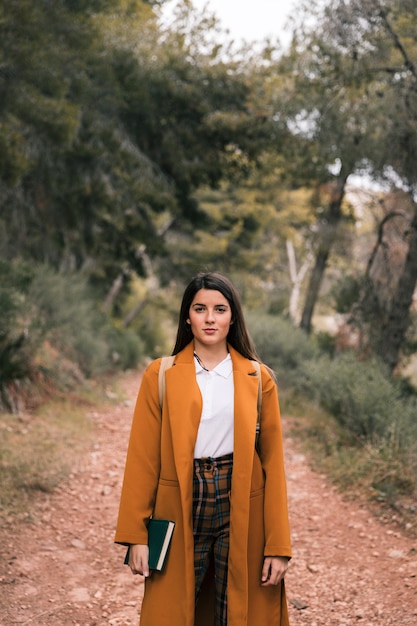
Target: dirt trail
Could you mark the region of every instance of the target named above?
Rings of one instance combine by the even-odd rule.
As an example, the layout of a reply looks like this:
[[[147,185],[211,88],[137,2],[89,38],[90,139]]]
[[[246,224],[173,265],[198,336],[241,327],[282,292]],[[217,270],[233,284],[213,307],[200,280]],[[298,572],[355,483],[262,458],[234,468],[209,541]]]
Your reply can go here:
[[[131,373],[123,378],[124,402],[91,415],[97,425],[97,437],[83,463],[53,495],[40,498],[34,509],[31,522],[14,526],[7,524],[0,528],[0,625],[61,626],[126,626],[137,623],[143,586],[141,577],[133,577],[123,564],[123,548],[112,543],[133,404],[138,386],[138,375]],[[311,471],[294,441],[287,435],[285,445],[294,555],[286,580],[291,626],[352,626],[417,625],[417,541],[404,537],[393,528],[378,523],[366,509],[342,499],[324,477]]]

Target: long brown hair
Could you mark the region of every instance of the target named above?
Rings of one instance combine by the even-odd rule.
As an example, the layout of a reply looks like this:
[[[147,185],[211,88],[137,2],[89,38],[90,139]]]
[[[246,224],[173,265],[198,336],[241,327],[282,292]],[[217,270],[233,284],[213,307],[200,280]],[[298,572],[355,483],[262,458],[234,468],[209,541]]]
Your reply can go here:
[[[229,330],[227,338],[227,342],[243,356],[249,359],[260,361],[246,325],[238,292],[229,279],[220,273],[211,272],[209,273],[199,273],[193,278],[186,288],[183,295],[180,311],[176,342],[171,355],[175,355],[193,340],[193,336],[190,325],[187,322],[191,305],[196,293],[201,289],[217,290],[226,298],[231,308],[232,323]]]

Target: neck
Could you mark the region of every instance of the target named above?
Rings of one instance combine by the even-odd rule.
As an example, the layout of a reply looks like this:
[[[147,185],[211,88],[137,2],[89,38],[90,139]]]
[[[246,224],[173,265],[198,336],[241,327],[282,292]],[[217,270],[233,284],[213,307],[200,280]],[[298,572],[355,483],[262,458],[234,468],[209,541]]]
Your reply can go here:
[[[219,363],[225,359],[228,353],[227,346],[226,344],[219,346],[206,346],[197,342],[194,342],[194,351],[199,361],[201,366],[205,369],[210,370],[215,368]]]

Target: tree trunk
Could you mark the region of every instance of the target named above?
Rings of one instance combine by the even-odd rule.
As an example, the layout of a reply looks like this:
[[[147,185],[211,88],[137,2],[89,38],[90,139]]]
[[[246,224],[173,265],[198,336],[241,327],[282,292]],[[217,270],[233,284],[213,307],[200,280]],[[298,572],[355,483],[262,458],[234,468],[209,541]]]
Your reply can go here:
[[[309,268],[312,258],[311,252],[309,252],[306,260],[299,271],[297,270],[294,246],[291,241],[287,238],[286,243],[290,280],[292,284],[292,288],[289,301],[289,315],[291,320],[294,324],[298,324],[299,320],[299,301],[301,286]]]
[[[337,178],[335,186],[332,192],[331,198],[327,214],[323,220],[319,232],[319,246],[313,270],[311,274],[300,324],[300,328],[310,334],[312,327],[312,318],[317,301],[331,249],[334,242],[339,224],[342,216],[341,207],[344,195],[347,176]]]
[[[414,214],[410,225],[409,246],[408,252],[402,274],[399,280],[397,289],[392,301],[390,311],[386,321],[382,325],[378,348],[378,354],[387,365],[392,374],[398,362],[400,350],[403,344],[409,321],[409,315],[417,280],[417,204],[414,202]]]
[[[122,288],[125,279],[130,272],[130,268],[124,268],[119,274],[113,282],[111,287],[107,294],[103,304],[103,308],[105,311],[110,310],[114,303]]]
[[[133,320],[137,317],[144,308],[146,305],[148,301],[149,300],[145,297],[142,301],[131,310],[125,317],[123,321],[123,327],[126,328],[131,324]]]
[[[370,350],[375,353],[378,353],[381,333],[381,326],[388,315],[391,298],[387,301],[377,289],[381,289],[379,282],[373,280],[372,275],[375,263],[377,272],[378,270],[379,257],[389,248],[389,243],[385,238],[386,228],[389,223],[396,218],[403,218],[406,224],[407,233],[410,229],[410,215],[406,212],[402,210],[395,210],[389,212],[382,220],[378,227],[377,240],[373,248],[369,257],[366,269],[360,298],[358,304],[352,309],[351,314],[350,323],[360,329],[360,348],[363,353]],[[400,269],[396,275],[400,275]],[[387,268],[384,273],[387,274]]]
[[[315,264],[310,279],[300,324],[300,328],[304,330],[309,334],[312,328],[312,319],[319,292],[327,263],[328,258],[330,251],[331,245],[330,243],[325,246],[321,246],[317,254]]]

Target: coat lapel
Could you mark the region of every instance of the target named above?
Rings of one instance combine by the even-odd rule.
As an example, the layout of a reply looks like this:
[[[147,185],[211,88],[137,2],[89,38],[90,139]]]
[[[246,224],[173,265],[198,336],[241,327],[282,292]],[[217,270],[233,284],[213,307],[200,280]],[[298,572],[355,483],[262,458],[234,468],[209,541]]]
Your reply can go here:
[[[193,458],[195,445],[202,409],[202,398],[195,374],[195,366],[193,356],[193,344],[191,343],[177,355],[173,366],[166,371],[166,386],[167,390],[166,399],[167,404],[165,417],[169,420],[171,432],[174,460],[180,487],[183,509],[187,514],[191,514],[192,508],[192,492]]]
[[[256,370],[251,361],[241,355],[231,347],[229,348],[232,359],[234,379],[234,415],[235,420],[234,437],[234,445],[235,449],[234,462],[234,474],[241,478],[251,476],[252,470],[252,466],[248,467],[248,461],[253,458],[253,452],[255,445],[257,414],[258,387],[259,383]],[[242,476],[239,472],[243,472]]]
[[[231,596],[229,604],[230,614],[235,616],[237,623],[245,623],[247,612],[247,606],[235,601],[236,598],[248,598],[248,567],[242,568],[242,555],[247,552],[250,510],[250,493],[254,454],[257,416],[258,379],[256,370],[251,362],[230,347],[233,364],[234,380],[235,422],[234,427],[234,454],[231,499],[229,570],[229,581],[238,593]]]

